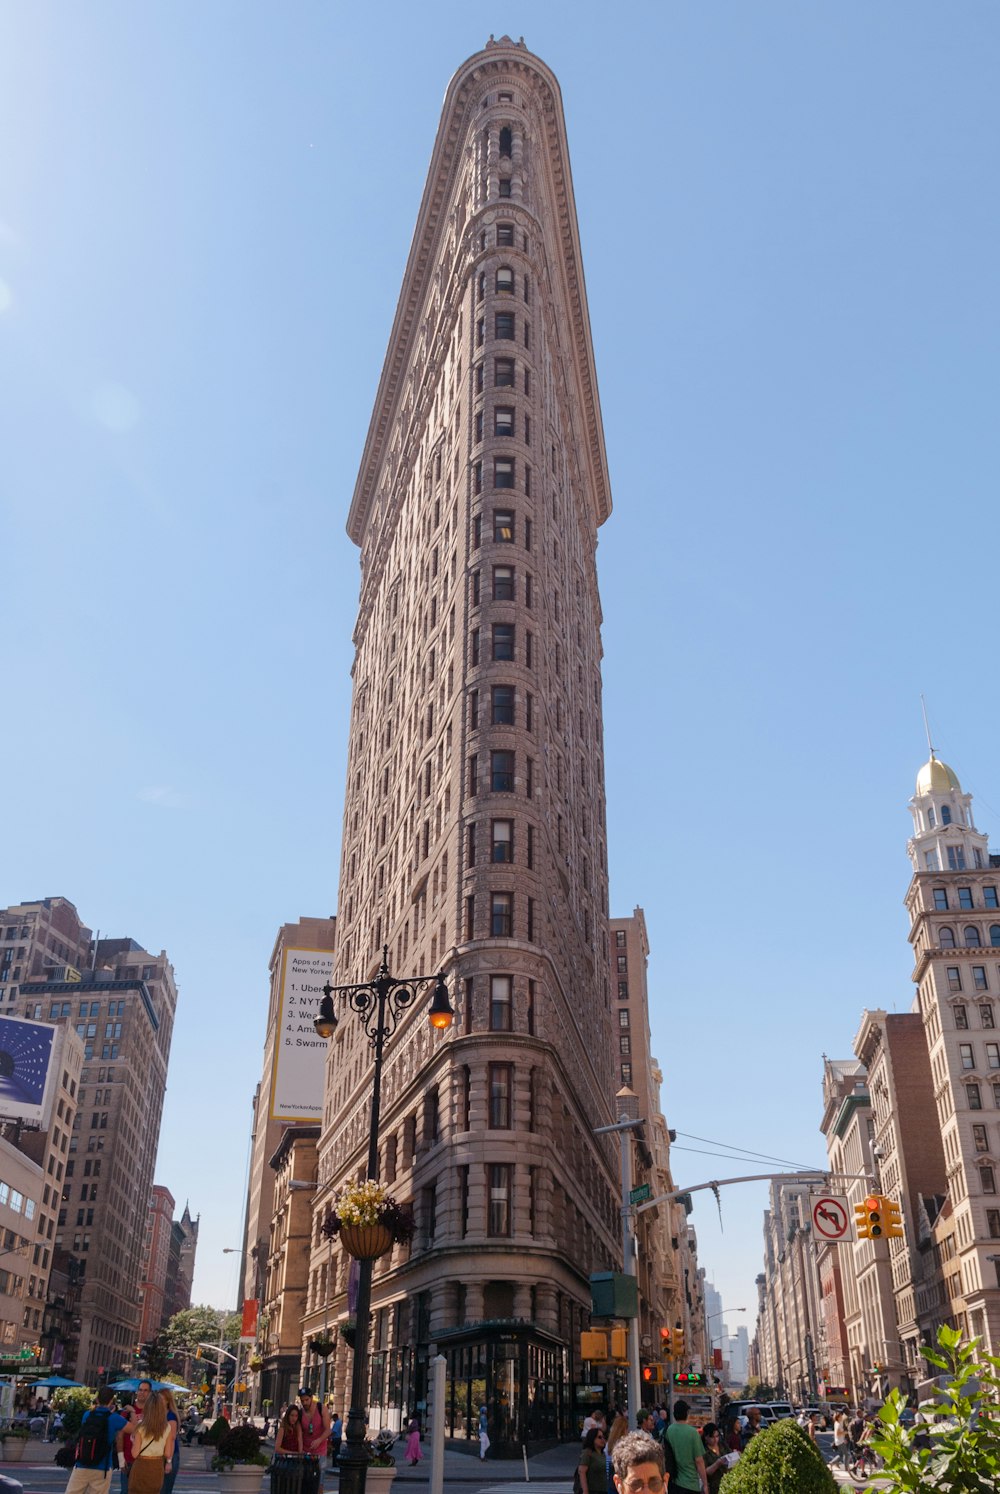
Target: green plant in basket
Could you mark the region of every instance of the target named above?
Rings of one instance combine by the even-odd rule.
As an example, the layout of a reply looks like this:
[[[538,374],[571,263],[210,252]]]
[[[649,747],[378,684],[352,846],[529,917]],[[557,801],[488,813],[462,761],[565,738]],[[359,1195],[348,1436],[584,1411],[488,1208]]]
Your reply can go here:
[[[338,1192],[322,1226],[322,1231],[328,1240],[339,1234],[343,1227],[383,1226],[388,1231],[394,1243],[407,1244],[412,1238],[416,1227],[412,1210],[408,1205],[401,1205],[388,1193],[383,1185],[373,1180],[347,1185]]]

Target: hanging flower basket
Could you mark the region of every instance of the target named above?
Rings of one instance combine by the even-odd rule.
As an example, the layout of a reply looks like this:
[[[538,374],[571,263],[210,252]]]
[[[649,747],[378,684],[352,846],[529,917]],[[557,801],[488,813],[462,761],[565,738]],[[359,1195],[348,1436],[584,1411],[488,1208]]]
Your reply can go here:
[[[370,1180],[345,1186],[335,1197],[333,1205],[322,1226],[323,1233],[329,1240],[339,1235],[348,1254],[357,1259],[373,1259],[384,1254],[396,1243],[406,1244],[412,1239],[415,1226],[411,1209],[396,1202],[379,1182]]]
[[[336,1340],[331,1337],[318,1336],[309,1340],[309,1349],[318,1356],[324,1359],[328,1358],[334,1351],[336,1347]]]
[[[393,1242],[392,1234],[388,1226],[381,1223],[372,1224],[342,1224],[339,1232],[341,1241],[348,1254],[358,1260],[373,1259],[381,1256],[391,1249]]]

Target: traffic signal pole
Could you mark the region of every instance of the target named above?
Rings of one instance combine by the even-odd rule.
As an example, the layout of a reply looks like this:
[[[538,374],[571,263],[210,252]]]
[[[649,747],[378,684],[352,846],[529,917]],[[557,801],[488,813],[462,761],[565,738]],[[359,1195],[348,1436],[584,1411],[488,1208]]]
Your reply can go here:
[[[623,1116],[616,1124],[593,1129],[595,1134],[618,1133],[621,1152],[621,1176],[622,1198],[621,1209],[624,1275],[638,1276],[633,1228],[634,1207],[630,1201],[632,1181],[631,1133],[642,1128],[642,1119],[629,1119]],[[639,1328],[638,1315],[628,1321],[628,1358],[627,1393],[629,1426],[635,1428],[640,1405]]]

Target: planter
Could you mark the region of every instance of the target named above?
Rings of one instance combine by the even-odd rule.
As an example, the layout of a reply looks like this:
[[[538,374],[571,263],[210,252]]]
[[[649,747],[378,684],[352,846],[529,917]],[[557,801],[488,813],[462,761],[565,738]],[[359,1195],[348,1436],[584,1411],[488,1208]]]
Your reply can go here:
[[[391,1231],[383,1224],[361,1225],[341,1225],[339,1235],[347,1254],[358,1260],[378,1258],[392,1248],[393,1241]]]
[[[206,1443],[202,1445],[202,1450],[204,1461],[204,1467],[206,1471],[211,1471],[211,1464],[217,1453],[217,1447]]]
[[[27,1445],[28,1439],[8,1437],[3,1439],[3,1460],[9,1462],[19,1462],[23,1459]]]
[[[366,1494],[388,1494],[397,1471],[395,1465],[386,1467],[369,1465],[366,1471],[365,1480]]]
[[[227,1491],[227,1494],[259,1494],[267,1468],[251,1464],[236,1464],[231,1469],[216,1473],[219,1491]]]

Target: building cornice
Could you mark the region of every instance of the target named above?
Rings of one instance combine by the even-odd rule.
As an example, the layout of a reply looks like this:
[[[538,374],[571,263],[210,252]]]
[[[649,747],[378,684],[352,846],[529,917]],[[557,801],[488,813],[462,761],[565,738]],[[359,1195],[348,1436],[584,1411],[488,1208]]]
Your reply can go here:
[[[416,353],[422,313],[428,301],[442,241],[449,227],[448,209],[455,200],[473,108],[487,76],[513,83],[529,80],[545,131],[544,166],[548,169],[554,232],[558,235],[561,251],[556,263],[562,279],[580,408],[584,418],[591,496],[598,525],[610,515],[611,507],[610,485],[567,140],[559,86],[553,72],[524,46],[505,37],[470,57],[455,73],[446,93],[438,132],[418,215],[347,524],[348,535],[361,546],[405,390],[405,375]]]

